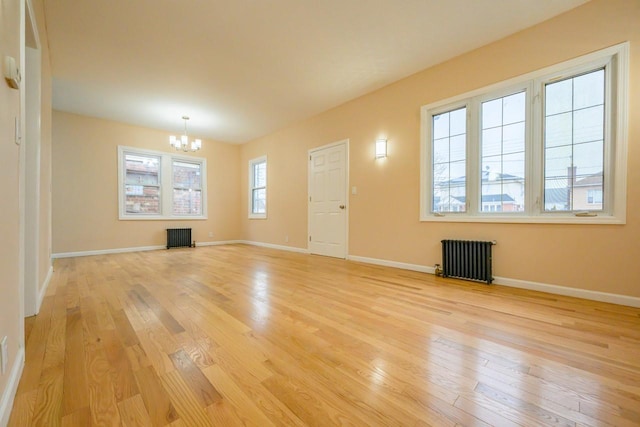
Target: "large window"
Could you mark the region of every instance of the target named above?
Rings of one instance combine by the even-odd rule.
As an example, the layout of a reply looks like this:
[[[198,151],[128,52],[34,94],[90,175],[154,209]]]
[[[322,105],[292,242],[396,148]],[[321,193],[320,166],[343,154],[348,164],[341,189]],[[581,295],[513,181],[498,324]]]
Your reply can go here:
[[[421,175],[421,219],[428,221],[542,222],[621,223],[625,221],[626,197],[626,118],[628,44],[623,44],[506,82],[423,107],[423,131]]]
[[[172,162],[173,190],[173,197],[172,206],[173,214],[178,216],[193,215],[202,215],[202,202],[201,175],[202,165],[198,162],[191,162],[180,160],[175,160]]]
[[[119,146],[118,151],[119,213],[119,219],[206,219],[206,192],[205,188],[206,178],[206,159],[200,158],[176,155],[148,150]]]
[[[266,197],[267,187],[267,162],[266,155],[249,161],[249,218],[265,219],[267,215],[267,201]]]

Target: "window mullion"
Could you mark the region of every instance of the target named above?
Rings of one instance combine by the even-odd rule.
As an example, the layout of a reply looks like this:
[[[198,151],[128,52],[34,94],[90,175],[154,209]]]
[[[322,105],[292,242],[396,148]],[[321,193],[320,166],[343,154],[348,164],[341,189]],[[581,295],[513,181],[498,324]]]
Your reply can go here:
[[[542,90],[542,82],[535,80],[530,82],[527,88],[528,99],[526,117],[527,117],[525,149],[526,150],[525,193],[525,213],[529,216],[536,216],[540,215],[543,205],[543,160],[543,141],[544,127],[542,117],[542,97],[544,92]]]
[[[468,104],[467,113],[467,176],[468,178],[466,182],[467,188],[467,213],[471,215],[477,215],[480,211],[479,197],[480,199],[482,181],[480,163],[480,134],[480,102],[479,98],[472,98]]]
[[[161,210],[160,215],[165,216],[172,216],[173,190],[174,186],[172,168],[172,157],[164,154],[161,159],[160,184],[160,196]]]

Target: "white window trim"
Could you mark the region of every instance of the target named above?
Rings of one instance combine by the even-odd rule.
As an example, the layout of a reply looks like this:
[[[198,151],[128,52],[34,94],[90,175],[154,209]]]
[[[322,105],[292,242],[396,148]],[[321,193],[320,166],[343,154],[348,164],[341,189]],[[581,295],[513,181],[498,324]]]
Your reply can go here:
[[[125,146],[117,146],[118,156],[118,202],[119,220],[207,220],[207,170],[205,158],[184,155]],[[130,154],[145,155],[159,157],[161,161],[160,168],[160,214],[137,214],[127,213],[125,207],[125,196],[124,186],[126,173],[123,162],[125,154]],[[179,161],[200,164],[201,178],[201,195],[202,213],[198,215],[173,215],[172,199],[174,185],[173,180],[172,165],[173,161]]]
[[[420,221],[437,222],[533,223],[592,224],[626,224],[627,151],[628,141],[629,42],[620,44],[511,79],[421,107],[420,200]],[[470,101],[496,96],[524,86],[530,86],[529,98],[526,128],[526,169],[525,178],[527,185],[525,196],[526,211],[522,213],[435,213],[431,212],[431,188],[432,184],[431,169],[431,116],[467,105],[467,113],[478,115],[478,103]],[[538,197],[542,197],[543,177],[540,171],[534,172],[533,167],[542,165],[542,127],[533,123],[540,124],[542,119],[542,97],[544,83],[572,75],[584,70],[590,69],[611,62],[613,73],[607,73],[607,91],[611,94],[611,89],[615,84],[615,101],[608,110],[605,127],[609,140],[608,148],[605,152],[604,163],[612,166],[612,170],[605,176],[604,201],[609,208],[607,212],[598,212],[596,216],[576,216],[576,212],[544,212],[539,206]],[[469,144],[467,162],[467,176],[477,177],[479,165],[473,164],[478,158],[477,154],[479,137],[476,129],[471,129],[468,115],[467,130]],[[468,185],[466,200],[477,199],[479,189],[476,185]],[[476,177],[472,182],[478,182]]]
[[[266,198],[268,198],[268,167],[267,156],[265,155],[260,157],[249,160],[248,193],[248,219],[267,219],[268,205],[269,205],[265,199],[265,213],[254,213],[252,207],[253,209],[253,190],[260,187],[253,187],[254,177],[254,165],[264,162],[266,167],[266,177],[265,190]]]

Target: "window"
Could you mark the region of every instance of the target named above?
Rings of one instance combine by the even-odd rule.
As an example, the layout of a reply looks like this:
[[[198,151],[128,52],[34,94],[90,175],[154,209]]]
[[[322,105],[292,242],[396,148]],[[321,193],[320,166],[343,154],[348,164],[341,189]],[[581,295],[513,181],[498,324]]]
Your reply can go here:
[[[526,92],[522,91],[517,93],[489,100],[481,103],[481,165],[482,169],[480,174],[482,207],[481,212],[486,212],[485,206],[490,206],[495,208],[488,211],[509,212],[522,212],[524,207],[525,143]]]
[[[176,155],[148,150],[118,146],[119,219],[206,219],[206,193],[205,189],[206,179],[206,159],[200,158]]]
[[[262,219],[266,218],[266,205],[267,201],[266,197],[267,173],[267,162],[266,155],[249,161],[249,218],[255,218]]]
[[[624,223],[626,206],[627,94],[628,42],[580,58],[447,100],[422,107],[421,212],[421,221]]]
[[[155,156],[124,153],[125,179],[125,212],[128,214],[151,215],[156,215],[160,214],[160,158]]]
[[[545,167],[544,176],[544,207],[545,211],[554,210],[571,211],[575,209],[602,210],[602,206],[578,206],[575,202],[576,192],[584,179],[599,180],[602,187],[604,171],[604,124],[605,68],[589,72],[545,85],[544,160]]]
[[[178,216],[193,215],[202,215],[202,205],[201,201],[202,197],[201,184],[201,164],[183,161],[178,161],[174,160],[172,163],[173,181],[173,200],[172,205],[173,214]]]

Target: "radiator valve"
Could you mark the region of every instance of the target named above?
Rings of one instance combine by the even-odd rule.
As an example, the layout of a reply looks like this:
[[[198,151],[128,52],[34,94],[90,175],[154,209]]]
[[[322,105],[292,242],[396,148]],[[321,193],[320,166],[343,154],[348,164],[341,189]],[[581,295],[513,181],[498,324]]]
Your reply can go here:
[[[435,264],[435,275],[438,277],[442,277],[443,273],[442,269],[440,265],[441,264]]]

